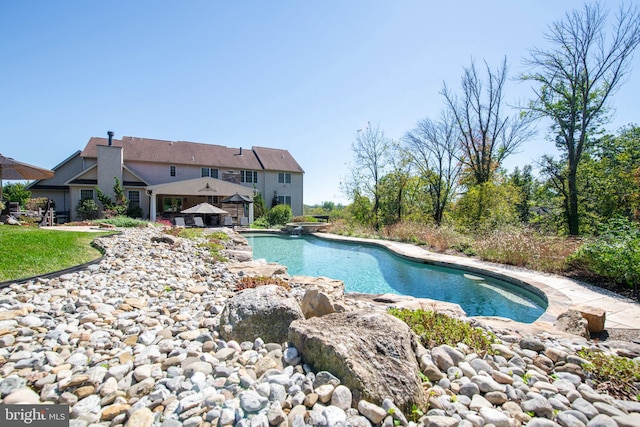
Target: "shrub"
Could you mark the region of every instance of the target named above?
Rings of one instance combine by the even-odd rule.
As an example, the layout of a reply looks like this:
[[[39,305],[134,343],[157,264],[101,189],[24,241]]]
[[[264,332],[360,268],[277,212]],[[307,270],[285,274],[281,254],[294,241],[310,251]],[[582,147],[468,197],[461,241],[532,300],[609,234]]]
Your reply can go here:
[[[608,355],[600,351],[595,351],[587,349],[583,349],[578,352],[579,356],[588,361],[589,363],[582,365],[586,372],[589,372],[597,384],[596,390],[606,393],[616,398],[626,400],[636,400],[640,392],[638,385],[640,382],[640,364],[630,359],[615,355]]]
[[[142,218],[143,214],[142,208],[139,206],[133,206],[130,204],[127,210],[126,215],[131,218]]]
[[[28,199],[25,203],[25,208],[26,210],[35,211],[39,209],[41,209],[46,210],[47,206],[49,200],[48,199],[43,197],[44,198],[32,198]]]
[[[291,221],[292,217],[292,212],[291,207],[285,204],[281,204],[276,206],[275,206],[268,212],[266,217],[268,222],[271,226],[281,224],[285,224]]]
[[[168,227],[172,227],[172,224],[170,220],[166,219],[157,219],[155,224],[153,225],[157,226]]]
[[[418,336],[421,342],[426,348],[430,348],[445,344],[454,347],[459,343],[463,343],[476,352],[481,353],[491,352],[491,344],[497,342],[495,335],[480,328],[474,327],[464,321],[447,316],[443,314],[432,311],[428,311],[421,309],[415,310],[391,308],[388,312],[406,323]]]
[[[92,220],[98,218],[99,208],[96,202],[92,199],[82,199],[78,204],[76,208],[76,212],[82,220]]]
[[[205,248],[208,250],[209,254],[214,262],[225,262],[228,260],[220,253],[224,249],[224,245],[217,239],[211,239],[207,241],[199,243],[197,247]]]
[[[316,218],[312,216],[295,216],[297,217],[293,217],[292,222],[310,222],[315,223],[320,221]]]
[[[114,177],[115,183],[113,188],[114,196],[114,200],[109,196],[103,193],[100,188],[96,186],[95,188],[98,200],[102,203],[104,209],[102,214],[106,217],[109,218],[126,215],[128,208],[128,204],[125,196],[123,187],[121,185],[120,180],[116,177]]]
[[[471,244],[469,240],[452,228],[444,225],[438,226],[434,225],[422,224],[415,222],[400,222],[391,226],[387,226],[381,233],[383,237],[390,239],[422,245],[425,245],[438,252],[445,252],[452,249],[466,254],[470,254]]]
[[[128,228],[132,228],[137,227],[146,226],[148,222],[143,220],[136,219],[125,216],[115,216],[117,217],[112,217],[98,220],[94,221],[103,224],[109,224],[113,225],[117,227]]]
[[[571,240],[543,234],[530,229],[515,226],[498,229],[478,237],[474,244],[474,248],[477,255],[482,260],[523,267],[548,272],[560,272],[564,270],[567,256],[574,252],[580,243],[576,240]]]
[[[609,279],[619,284],[623,284],[632,287],[640,282],[640,228],[626,218],[615,218],[610,220],[601,227],[599,236],[591,241],[584,244],[573,254],[568,259],[568,263],[571,267],[584,270]]]
[[[266,217],[263,216],[254,220],[250,227],[250,228],[261,229],[265,229],[270,227],[269,222],[268,222]]]

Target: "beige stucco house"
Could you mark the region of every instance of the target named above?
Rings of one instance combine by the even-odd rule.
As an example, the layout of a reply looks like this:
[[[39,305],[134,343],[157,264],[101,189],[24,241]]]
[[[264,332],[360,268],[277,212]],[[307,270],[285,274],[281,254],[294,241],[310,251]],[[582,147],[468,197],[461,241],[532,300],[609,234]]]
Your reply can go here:
[[[112,195],[116,177],[120,181],[130,206],[140,207],[144,219],[170,218],[186,208],[205,202],[226,210],[236,224],[243,217],[253,221],[253,206],[250,202],[242,206],[224,204],[223,199],[237,193],[252,199],[257,192],[261,193],[269,208],[275,196],[278,203],[290,205],[294,215],[303,215],[303,170],[287,150],[261,147],[246,149],[182,141],[170,141],[133,137],[113,138],[113,133],[109,132],[109,138],[92,137],[82,151],[78,151],[53,168],[55,174],[53,178],[35,181],[27,187],[34,197],[46,197],[53,201],[59,223],[77,219],[76,208],[82,199],[91,198],[97,202],[96,186],[105,194]]]

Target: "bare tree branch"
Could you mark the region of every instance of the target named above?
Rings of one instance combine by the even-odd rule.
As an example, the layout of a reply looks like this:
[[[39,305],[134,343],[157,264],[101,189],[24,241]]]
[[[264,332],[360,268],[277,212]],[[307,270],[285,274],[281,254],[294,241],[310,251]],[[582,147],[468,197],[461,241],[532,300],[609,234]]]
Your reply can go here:
[[[527,108],[534,117],[546,117],[552,120],[551,134],[555,137],[556,145],[564,154],[568,168],[567,176],[568,200],[566,204],[569,210],[566,214],[570,235],[579,234],[577,171],[584,152],[598,134],[600,126],[607,121],[608,102],[611,94],[617,90],[630,70],[631,59],[634,51],[640,43],[640,12],[637,7],[620,8],[609,36],[606,29],[607,13],[601,8],[600,3],[585,4],[582,10],[574,10],[565,14],[564,19],[551,24],[545,37],[552,46],[549,50],[533,49],[525,63],[531,71],[520,76],[521,80],[534,82],[534,99]]]
[[[465,68],[461,81],[461,92],[460,96],[453,93],[444,82],[441,92],[445,99],[447,108],[455,119],[459,132],[459,145],[462,152],[458,160],[467,167],[473,176],[476,185],[490,181],[494,172],[506,158],[517,150],[521,144],[532,136],[531,121],[529,117],[518,115],[509,116],[503,113],[502,108],[504,100],[503,92],[507,74],[506,57],[501,66],[493,71],[485,61],[486,82],[481,79],[473,61],[469,68]]]

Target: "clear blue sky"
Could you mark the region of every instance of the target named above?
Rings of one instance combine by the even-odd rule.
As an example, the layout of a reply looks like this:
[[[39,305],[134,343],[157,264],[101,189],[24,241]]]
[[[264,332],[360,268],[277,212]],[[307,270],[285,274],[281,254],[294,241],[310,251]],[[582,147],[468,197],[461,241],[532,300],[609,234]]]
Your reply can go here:
[[[91,136],[105,136],[109,129],[118,137],[131,136],[218,144],[233,147],[265,146],[288,149],[305,170],[304,203],[312,204],[324,201],[347,202],[340,190],[340,181],[348,174],[347,163],[352,160],[351,144],[358,129],[370,122],[379,124],[389,138],[399,139],[423,117],[437,117],[444,104],[439,92],[444,81],[457,90],[463,66],[486,59],[494,69],[506,55],[512,78],[522,71],[522,61],[531,47],[545,47],[543,32],[567,10],[582,6],[583,1],[565,0],[514,1],[510,0],[421,1],[333,0],[311,1],[2,1],[0,5],[0,153],[50,169],[87,143]],[[635,54],[632,74],[613,100],[617,111],[609,129],[613,132],[626,123],[639,123],[640,54]],[[530,163],[542,154],[555,152],[553,145],[545,140],[546,127],[541,123],[539,135],[507,162],[507,168]],[[511,81],[505,99],[512,104],[531,96],[527,84]],[[613,0],[605,2],[613,16],[619,2]]]

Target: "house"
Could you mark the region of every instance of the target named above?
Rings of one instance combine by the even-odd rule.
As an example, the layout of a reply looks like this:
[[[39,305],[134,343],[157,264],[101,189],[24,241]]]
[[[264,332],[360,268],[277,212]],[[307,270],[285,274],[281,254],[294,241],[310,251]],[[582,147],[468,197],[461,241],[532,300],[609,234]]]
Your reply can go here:
[[[105,194],[113,196],[113,188],[117,179],[121,184],[130,207],[139,209],[142,217],[155,221],[158,217],[170,218],[182,210],[202,202],[207,202],[225,210],[237,221],[243,217],[253,220],[253,204],[225,205],[222,200],[237,193],[252,200],[257,192],[261,193],[266,205],[270,207],[275,197],[279,204],[288,204],[292,209],[294,215],[302,215],[303,205],[303,170],[287,150],[259,147],[248,149],[182,141],[171,141],[133,137],[113,138],[113,132],[108,132],[108,138],[92,137],[82,151],[77,151],[52,169],[56,172],[53,178],[35,181],[27,186],[33,197],[45,197],[53,201],[59,223],[79,219],[75,209],[83,199],[91,198],[97,202],[96,186]]]

